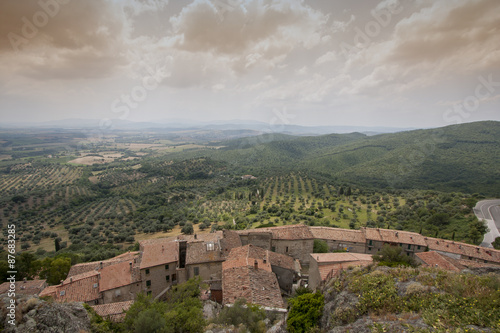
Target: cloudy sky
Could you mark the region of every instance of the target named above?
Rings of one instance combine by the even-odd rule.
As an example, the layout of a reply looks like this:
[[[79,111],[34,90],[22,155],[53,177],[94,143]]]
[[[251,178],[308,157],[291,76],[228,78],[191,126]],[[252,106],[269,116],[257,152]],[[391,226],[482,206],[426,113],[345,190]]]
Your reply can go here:
[[[70,118],[121,119],[136,121],[153,121],[163,119],[188,119],[200,121],[239,119],[307,125],[339,125],[417,127],[432,127],[481,120],[500,120],[500,0],[383,0],[375,1],[351,0],[1,0],[0,8],[0,122],[45,121]]]

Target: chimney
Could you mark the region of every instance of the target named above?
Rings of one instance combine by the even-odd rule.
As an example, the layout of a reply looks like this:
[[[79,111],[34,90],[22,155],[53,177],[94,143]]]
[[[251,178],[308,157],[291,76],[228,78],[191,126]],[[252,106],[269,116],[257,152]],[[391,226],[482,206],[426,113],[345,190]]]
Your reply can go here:
[[[396,237],[398,237],[398,232],[395,233]]]
[[[197,234],[194,234],[194,239],[197,239]]]
[[[25,276],[23,279],[23,283],[26,283],[27,279]]]
[[[65,280],[60,280],[60,284],[63,285],[64,281]]]
[[[256,259],[254,262],[254,269],[258,269],[258,262]]]
[[[100,269],[104,268],[103,267],[103,263],[101,260],[100,265]]]
[[[72,283],[72,277],[70,277],[70,283]]]
[[[133,268],[132,263],[132,262],[129,262],[130,271],[132,271],[132,266]]]

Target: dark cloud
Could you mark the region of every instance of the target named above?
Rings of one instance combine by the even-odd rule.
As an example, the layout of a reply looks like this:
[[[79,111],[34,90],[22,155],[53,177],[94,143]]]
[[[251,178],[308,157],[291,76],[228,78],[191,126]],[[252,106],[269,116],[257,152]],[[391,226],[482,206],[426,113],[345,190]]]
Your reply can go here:
[[[120,9],[108,1],[102,0],[73,1],[65,0],[49,0],[25,1],[7,0],[0,2],[0,34],[2,38],[0,42],[0,51],[6,61],[23,62],[23,69],[21,73],[40,78],[73,78],[100,77],[108,75],[113,69],[121,63],[121,54],[124,24],[120,17]],[[36,62],[32,60],[38,58]]]
[[[415,14],[397,26],[395,38],[395,46],[388,57],[389,61],[401,62],[410,65],[414,65],[425,62],[432,63],[449,61],[451,66],[464,65],[468,67],[474,67],[481,64],[481,59],[491,52],[497,51],[500,44],[500,2],[496,0],[478,0],[464,2],[450,9],[447,2],[439,2],[432,7]],[[491,66],[498,66],[500,59],[500,53],[492,63],[482,65]],[[456,64],[458,56],[461,64]]]

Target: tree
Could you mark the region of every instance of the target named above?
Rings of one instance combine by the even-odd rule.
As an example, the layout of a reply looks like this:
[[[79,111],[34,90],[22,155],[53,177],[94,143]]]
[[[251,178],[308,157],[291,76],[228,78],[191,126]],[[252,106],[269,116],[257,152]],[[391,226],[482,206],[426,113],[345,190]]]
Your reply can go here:
[[[344,190],[342,186],[341,186],[338,191],[338,192],[339,195],[343,195],[344,194]]]
[[[500,237],[496,237],[498,238],[495,238],[494,242],[492,242],[492,246],[496,249],[500,250]]]
[[[38,267],[36,257],[35,255],[29,252],[23,252],[17,256],[16,264],[19,275],[19,279],[27,278],[28,279],[33,279],[37,274]]]
[[[469,238],[472,243],[477,244],[480,242],[484,235],[488,230],[486,223],[484,220],[479,220],[475,218],[469,223],[469,227],[468,236]]]
[[[326,242],[327,241],[316,239],[315,238],[313,245],[313,253],[327,253],[328,251],[328,246]]]
[[[139,294],[134,303],[127,312],[124,323],[127,332],[157,332],[180,333],[188,332],[197,333],[202,333],[205,326],[205,321],[203,317],[202,304],[201,300],[199,299],[200,291],[201,278],[199,277],[173,287],[166,295],[166,302],[161,302],[143,294]],[[158,322],[163,325],[157,325]]]
[[[414,259],[404,254],[404,252],[401,247],[397,246],[384,245],[379,253],[380,254],[373,255],[373,259],[379,262],[380,265],[392,267],[401,266],[399,265],[408,266],[416,266],[416,263]]]
[[[450,216],[446,213],[438,213],[433,215],[427,220],[427,222],[428,224],[440,227],[448,225],[450,222]]]
[[[146,310],[139,313],[137,318],[134,322],[134,327],[136,333],[148,332],[155,333],[165,332],[164,328],[166,324],[166,320],[164,316],[154,308],[150,308]]]
[[[352,191],[351,187],[348,187],[345,193],[346,196],[349,197],[351,196],[352,192]]]
[[[265,332],[265,325],[263,321],[266,317],[265,312],[260,307],[256,305],[248,304],[244,298],[240,298],[230,307],[224,307],[215,321],[222,324],[238,326],[242,324],[252,333]]]
[[[291,307],[287,321],[287,330],[291,333],[297,333],[308,332],[318,324],[322,314],[324,305],[324,296],[319,293],[306,293],[289,300]]]
[[[181,231],[183,234],[190,235],[194,233],[194,229],[192,223],[188,222],[182,227]]]

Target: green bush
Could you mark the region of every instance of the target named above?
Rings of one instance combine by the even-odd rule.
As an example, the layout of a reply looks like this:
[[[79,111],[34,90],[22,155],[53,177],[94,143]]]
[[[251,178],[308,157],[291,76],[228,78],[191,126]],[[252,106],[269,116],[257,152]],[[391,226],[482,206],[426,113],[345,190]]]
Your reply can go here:
[[[315,239],[313,245],[313,253],[327,253],[328,251],[328,247],[327,243],[323,240]]]
[[[265,332],[265,325],[263,321],[266,317],[265,312],[258,305],[247,304],[245,298],[240,298],[230,307],[225,307],[220,313],[215,322],[221,324],[238,326],[243,325],[252,333],[258,333]]]
[[[126,332],[151,332],[182,333],[186,332],[195,333],[202,333],[205,326],[205,321],[203,317],[202,303],[198,296],[200,295],[200,286],[201,278],[191,279],[184,283],[177,285],[166,294],[167,302],[160,302],[142,294],[139,294],[135,302],[127,312],[124,323],[124,328]]]
[[[381,250],[379,254],[373,255],[373,259],[379,262],[379,265],[387,266],[391,267],[395,267],[403,265],[404,266],[418,266],[413,258],[406,255],[405,254],[401,247],[396,246],[384,245]]]
[[[322,315],[324,304],[324,296],[319,293],[306,293],[289,300],[291,307],[287,321],[287,328],[290,333],[298,333],[307,332],[317,326]]]

